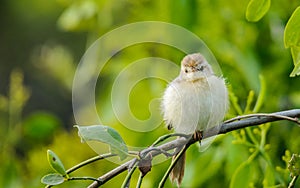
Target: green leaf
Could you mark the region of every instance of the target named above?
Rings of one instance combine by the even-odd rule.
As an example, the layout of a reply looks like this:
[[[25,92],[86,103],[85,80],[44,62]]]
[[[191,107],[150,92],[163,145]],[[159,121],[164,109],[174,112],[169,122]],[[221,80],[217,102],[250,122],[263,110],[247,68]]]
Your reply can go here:
[[[66,171],[63,164],[59,158],[53,151],[49,150],[48,149],[47,154],[48,161],[50,165],[55,171],[64,176],[67,175]]]
[[[291,47],[291,52],[294,64],[294,68],[291,74],[290,75],[291,77],[298,76],[300,75],[300,47],[299,47],[293,46],[295,47]]]
[[[268,11],[270,7],[271,1],[272,0],[251,0],[248,4],[246,12],[246,18],[248,21],[255,22],[259,21]]]
[[[41,180],[41,181],[43,184],[52,185],[57,185],[62,183],[66,180],[65,179],[61,174],[53,173],[54,174],[49,174],[44,176]]]
[[[287,24],[284,33],[284,43],[286,48],[292,47],[295,46],[300,47],[300,11],[300,7],[296,7],[298,8],[294,11]]]
[[[285,28],[284,35],[284,44],[286,48],[291,48],[291,52],[294,64],[295,67],[290,75],[292,77],[299,75],[300,75],[300,28],[300,7],[297,7],[290,18]]]
[[[81,126],[76,125],[75,127],[79,128],[78,129],[78,133],[82,140],[83,141],[99,141],[103,143],[109,144],[111,152],[115,154],[119,155],[120,159],[123,160],[127,157],[128,153],[128,150],[126,145],[122,138],[118,132],[112,128],[108,126],[101,125]]]

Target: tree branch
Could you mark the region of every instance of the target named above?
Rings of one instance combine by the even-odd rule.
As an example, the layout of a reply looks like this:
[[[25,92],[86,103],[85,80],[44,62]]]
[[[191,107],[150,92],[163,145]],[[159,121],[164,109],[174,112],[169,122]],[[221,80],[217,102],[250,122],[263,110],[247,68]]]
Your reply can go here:
[[[293,109],[295,110],[290,110],[277,112],[268,114],[265,113],[261,114],[254,114],[243,116],[237,117],[230,120],[224,122],[218,126],[214,127],[203,132],[203,139],[205,139],[220,134],[224,134],[229,132],[247,127],[254,126],[266,123],[271,122],[282,120],[286,120],[298,123],[299,125],[300,109]],[[156,156],[175,148],[181,148],[186,144],[186,149],[192,144],[199,141],[191,136],[188,137],[180,137],[177,139],[155,147],[153,150],[154,145],[144,150],[140,151],[140,156],[145,156],[145,158],[150,155],[151,159]],[[136,162],[136,158],[126,162],[107,173],[98,178],[97,178],[101,183],[101,184],[97,181],[95,181],[87,187],[90,188],[96,188],[108,181],[119,174],[132,167],[132,164]]]

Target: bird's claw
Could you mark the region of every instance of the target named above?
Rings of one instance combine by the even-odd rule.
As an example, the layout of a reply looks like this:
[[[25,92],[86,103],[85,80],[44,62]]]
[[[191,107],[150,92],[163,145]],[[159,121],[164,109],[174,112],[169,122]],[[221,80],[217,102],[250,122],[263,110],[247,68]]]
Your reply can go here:
[[[198,130],[197,129],[193,135],[193,139],[199,141],[200,143],[203,138],[203,131]]]

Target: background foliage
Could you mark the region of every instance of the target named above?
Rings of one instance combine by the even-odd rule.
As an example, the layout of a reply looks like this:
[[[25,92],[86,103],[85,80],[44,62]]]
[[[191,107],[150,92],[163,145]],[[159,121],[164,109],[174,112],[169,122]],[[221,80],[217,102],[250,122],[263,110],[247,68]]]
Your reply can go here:
[[[86,49],[101,35],[122,25],[138,21],[153,20],[169,22],[185,27],[203,39],[215,55],[219,62],[231,90],[232,107],[226,118],[255,111],[269,112],[300,107],[300,90],[299,77],[288,77],[294,68],[290,50],[284,48],[284,28],[293,12],[299,4],[297,0],[283,1],[272,1],[270,8],[258,22],[251,22],[247,20],[256,21],[257,17],[246,13],[249,2],[236,0],[229,1],[219,0],[210,1],[200,0],[131,1],[117,0],[104,1],[90,0],[25,1],[7,0],[0,4],[0,18],[2,26],[0,32],[0,167],[0,187],[41,187],[40,178],[51,170],[47,164],[46,152],[49,147],[59,155],[66,168],[70,167],[97,154],[86,145],[80,143],[80,139],[72,126],[74,123],[71,105],[71,91],[73,75],[77,64]],[[187,169],[183,184],[193,187],[197,186],[216,187],[220,186],[245,187],[266,187],[280,184],[285,186],[289,179],[285,162],[282,158],[286,154],[285,160],[290,156],[288,151],[299,154],[300,142],[298,136],[300,132],[299,128],[286,122],[281,122],[232,133],[219,137],[209,149],[199,154],[196,147],[190,148],[187,155]],[[155,56],[169,59],[179,64],[183,54],[166,46],[154,44],[143,44],[127,48],[114,57],[102,72],[97,85],[97,106],[105,124],[114,127],[122,136],[127,144],[138,146],[147,146],[159,136],[167,132],[163,126],[149,133],[135,133],[124,128],[113,114],[110,102],[110,92],[112,83],[120,71],[128,64],[143,57]],[[166,83],[155,80],[145,80],[137,85],[132,92],[130,103],[132,111],[138,118],[145,119],[149,116],[148,105],[150,100],[161,96]],[[78,171],[76,175],[98,176],[117,165],[107,161],[103,161]],[[168,161],[154,167],[145,180],[144,187],[153,187],[157,185],[169,163]],[[266,86],[260,108],[255,109],[254,105],[263,84]],[[124,173],[103,187],[118,187],[124,178]],[[90,182],[69,182],[60,187],[82,187]],[[261,82],[258,75],[262,75]]]

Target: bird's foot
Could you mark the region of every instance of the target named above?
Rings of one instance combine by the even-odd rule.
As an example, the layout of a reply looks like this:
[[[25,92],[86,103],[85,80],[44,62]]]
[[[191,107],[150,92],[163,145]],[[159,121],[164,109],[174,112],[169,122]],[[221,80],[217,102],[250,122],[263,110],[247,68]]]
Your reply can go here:
[[[199,141],[201,144],[201,140],[203,139],[203,131],[198,130],[197,129],[193,135],[193,139]]]
[[[173,127],[171,123],[167,125],[168,130],[171,130]]]

